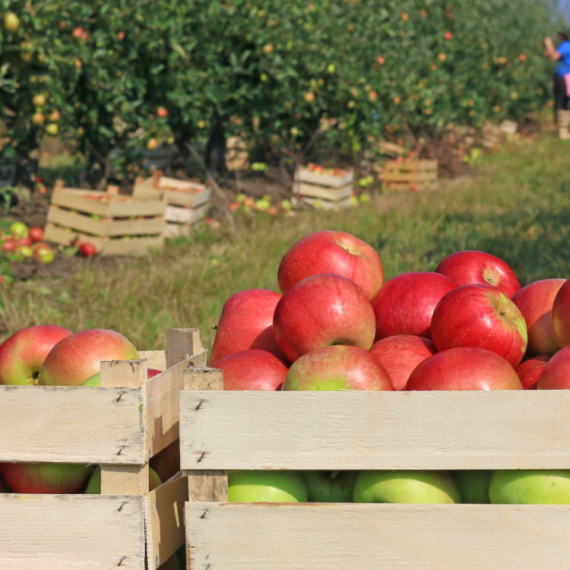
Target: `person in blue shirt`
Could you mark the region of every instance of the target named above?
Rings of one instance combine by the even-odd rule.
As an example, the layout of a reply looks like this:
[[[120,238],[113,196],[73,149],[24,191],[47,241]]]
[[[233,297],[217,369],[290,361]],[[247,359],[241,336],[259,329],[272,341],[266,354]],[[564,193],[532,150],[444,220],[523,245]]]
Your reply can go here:
[[[545,42],[546,48],[545,56],[558,63],[557,64],[553,79],[554,109],[555,117],[558,110],[568,110],[570,99],[568,95],[567,81],[569,78],[564,79],[570,72],[570,42],[568,34],[564,32],[558,32],[558,46],[555,47],[551,38],[546,38]]]

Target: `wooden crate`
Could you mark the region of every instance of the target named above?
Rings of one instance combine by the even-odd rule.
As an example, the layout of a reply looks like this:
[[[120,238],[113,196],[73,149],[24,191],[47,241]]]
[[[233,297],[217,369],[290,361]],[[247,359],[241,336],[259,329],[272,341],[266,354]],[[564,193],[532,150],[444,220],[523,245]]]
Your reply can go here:
[[[206,216],[211,202],[212,190],[204,185],[194,182],[175,179],[162,176],[162,171],[155,171],[152,177],[146,179],[137,178],[134,188],[133,195],[139,197],[152,197],[167,200],[165,237],[171,238],[180,235],[189,235],[193,226],[203,220]]]
[[[117,186],[109,186],[106,192],[99,192],[65,188],[59,180],[55,186],[47,216],[47,223],[44,236],[45,240],[65,245],[71,245],[76,239],[93,244],[102,255],[142,255],[148,252],[149,248],[159,248],[163,246],[164,239],[166,203],[162,199],[150,198],[135,198],[119,195]]]
[[[438,179],[438,160],[408,160],[406,161],[387,161],[384,166],[384,170],[381,176],[384,189],[389,191],[398,190],[423,190],[435,187]]]
[[[44,495],[0,494],[0,569],[7,570],[39,568],[43,570],[108,569],[119,567],[132,570],[156,569],[184,544],[183,507],[187,497],[187,482],[180,472],[149,493],[148,460],[178,439],[178,399],[185,368],[205,366],[206,358],[197,329],[170,329],[168,333],[168,352],[141,352],[142,360],[102,363],[101,372],[102,387],[0,386],[0,462],[40,462],[102,464],[102,495]],[[164,370],[162,374],[148,380],[146,367]]]
[[[570,139],[570,111],[559,110],[557,114],[558,134],[560,139]]]
[[[223,392],[221,371],[206,370],[189,374],[180,397],[181,468],[189,477],[190,500],[185,509],[189,567],[231,570],[320,570],[357,568],[361,570],[456,570],[566,568],[570,557],[570,505],[486,505],[336,504],[227,504],[227,470],[359,470],[570,469],[570,391],[392,392]]]
[[[349,206],[350,197],[353,190],[354,175],[354,171],[348,171],[344,176],[338,176],[312,171],[304,167],[302,167],[296,170],[294,181],[293,190],[293,195],[299,202],[311,205],[318,200],[322,205],[323,209],[329,209],[347,207]]]

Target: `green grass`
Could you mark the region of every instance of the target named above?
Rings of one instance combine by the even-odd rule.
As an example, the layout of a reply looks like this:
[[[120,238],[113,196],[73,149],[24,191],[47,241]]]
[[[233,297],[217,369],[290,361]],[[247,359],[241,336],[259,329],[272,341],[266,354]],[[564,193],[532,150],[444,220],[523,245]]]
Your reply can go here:
[[[144,259],[125,261],[110,269],[97,260],[86,262],[79,273],[47,281],[18,284],[0,294],[0,321],[7,328],[4,337],[25,326],[52,323],[63,325],[76,331],[88,328],[110,328],[125,334],[141,349],[163,348],[165,344],[165,332],[168,327],[199,327],[208,347],[213,339],[213,327],[217,322],[224,302],[233,292],[254,287],[277,290],[276,274],[281,257],[295,241],[310,232],[321,229],[345,230],[359,236],[377,248],[384,263],[387,277],[414,270],[433,270],[443,257],[460,249],[482,249],[505,259],[513,268],[523,284],[542,278],[567,277],[570,258],[570,175],[568,163],[569,144],[544,136],[535,144],[526,144],[484,160],[474,178],[444,183],[440,190],[426,193],[379,196],[371,204],[340,213],[306,213],[291,218],[257,219],[237,223],[237,229],[217,233],[204,229],[190,242],[180,243]]]

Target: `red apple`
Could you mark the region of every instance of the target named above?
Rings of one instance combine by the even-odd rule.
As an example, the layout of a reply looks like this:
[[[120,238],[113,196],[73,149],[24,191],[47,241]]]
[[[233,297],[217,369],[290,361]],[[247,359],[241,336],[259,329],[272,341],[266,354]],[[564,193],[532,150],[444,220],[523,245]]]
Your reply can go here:
[[[9,238],[7,238],[2,245],[2,251],[5,253],[12,253],[15,249],[15,244],[13,240]]]
[[[306,278],[313,275],[331,273],[346,277],[358,285],[369,299],[373,298],[384,282],[384,273],[382,263],[379,256],[371,246],[349,233],[337,231],[318,231],[305,237],[292,246],[282,259],[278,272],[279,287],[284,294],[295,285]]]
[[[32,245],[32,240],[28,237],[24,237],[26,238],[17,238],[13,240],[16,247],[31,247]]]
[[[437,267],[436,272],[446,275],[459,285],[478,284],[489,284],[495,286],[510,298],[520,289],[520,283],[514,272],[503,260],[488,253],[479,251],[461,251],[453,254],[444,259]]]
[[[547,364],[541,374],[537,384],[537,389],[541,390],[546,389],[550,390],[563,389],[570,389],[570,345],[563,348],[554,355]]]
[[[72,332],[62,327],[49,325],[45,326],[35,326],[23,329],[14,334],[0,345],[0,384],[23,385],[36,384],[39,371],[52,348],[63,339],[72,335]]]
[[[402,390],[405,386],[411,374],[418,364],[436,353],[437,351],[432,341],[422,337],[410,335],[397,335],[377,341],[372,347],[370,351],[377,359],[389,375],[395,390]]]
[[[374,356],[369,352],[363,349],[351,346],[335,345],[317,349],[305,354],[295,361],[288,373],[282,390],[336,391],[341,390],[381,390],[390,391],[394,389],[388,374]]]
[[[560,347],[555,338],[552,323],[552,307],[557,294],[564,283],[565,279],[547,279],[534,282],[519,290],[512,298],[526,321],[528,332],[528,340],[527,355],[535,355],[539,354],[548,355],[554,354]]]
[[[164,118],[168,116],[168,111],[164,106],[163,108],[162,106],[158,108],[157,113],[158,117],[160,118]]]
[[[83,242],[79,244],[79,251],[80,255],[85,257],[89,257],[97,255],[97,250],[96,248],[93,244],[89,243]]]
[[[162,371],[155,369],[149,369],[151,368],[147,369],[147,375],[149,379],[162,373]]]
[[[336,344],[351,345],[367,350],[373,345],[375,330],[375,321],[374,310],[361,288],[348,278],[332,274],[324,274],[311,276],[298,283],[285,293],[277,305],[274,317],[274,332],[277,343],[287,358],[292,362],[304,354],[316,349]]]
[[[28,234],[31,241],[35,243],[37,242],[41,242],[43,238],[43,229],[40,227],[34,226],[29,229],[29,234]]]
[[[100,372],[100,361],[127,360],[134,360],[139,358],[138,352],[128,339],[114,331],[99,329],[94,329],[75,334],[64,339],[57,344],[48,355],[40,371],[37,382],[42,385],[54,386],[59,385],[81,385],[84,381]]]
[[[216,361],[216,367],[223,371],[224,390],[266,390],[271,391],[280,390],[288,370],[282,361],[269,352],[261,350],[248,350],[232,354]]]
[[[32,250],[34,259],[44,264],[50,264],[54,261],[55,255],[54,251],[48,244],[44,243],[36,243]]]
[[[69,494],[78,493],[87,481],[94,466],[70,464],[38,463],[2,463],[0,467],[5,482],[15,493],[38,494]]]
[[[552,309],[552,323],[555,339],[560,347],[564,347],[570,344],[570,279],[562,285],[555,298]]]
[[[526,350],[528,338],[525,320],[514,303],[495,286],[480,284],[460,286],[445,295],[435,309],[431,326],[432,338],[436,347],[440,351],[457,347],[477,347],[490,350],[505,358],[514,368],[521,362]]]
[[[377,328],[376,335],[376,340],[397,335],[411,335],[431,338],[430,327],[434,309],[444,295],[456,287],[455,283],[450,279],[438,273],[426,272],[412,272],[400,275],[389,280],[380,290],[372,302],[375,311]]]
[[[490,351],[482,348],[460,347],[443,351],[421,362],[411,375],[405,389],[407,391],[451,390],[504,390],[523,389],[519,378],[515,370],[505,359]]]
[[[544,369],[551,358],[551,355],[537,355],[519,364],[516,370],[524,389],[536,389],[538,381]]]
[[[260,289],[250,289],[232,295],[225,303],[222,311],[210,357],[210,366],[215,366],[218,360],[234,353],[252,349],[259,350],[264,350],[271,353],[279,358],[284,359],[283,354],[276,344],[273,332],[273,319],[276,306],[282,296],[276,292]]]

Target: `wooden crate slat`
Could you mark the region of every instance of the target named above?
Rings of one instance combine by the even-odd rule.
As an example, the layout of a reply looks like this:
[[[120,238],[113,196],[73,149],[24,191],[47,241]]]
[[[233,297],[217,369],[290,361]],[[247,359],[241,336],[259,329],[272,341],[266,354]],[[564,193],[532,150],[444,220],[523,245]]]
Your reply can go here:
[[[97,220],[92,218],[88,215],[77,213],[51,205],[48,210],[47,221],[51,223],[66,227],[82,232],[86,232],[97,236],[104,237],[108,235],[109,220]]]
[[[145,517],[147,532],[147,561],[149,569],[154,569],[161,565],[181,547],[185,542],[184,515],[184,506],[188,498],[188,480],[179,473],[148,494],[145,498]]]
[[[165,217],[157,217],[155,218],[147,218],[143,220],[114,220],[109,223],[107,229],[107,234],[109,237],[130,236],[162,234],[165,226]]]
[[[140,358],[147,360],[147,365],[148,369],[152,369],[164,371],[167,368],[166,363],[166,351],[139,351]]]
[[[334,202],[338,202],[347,198],[350,198],[352,191],[352,184],[336,188],[326,188],[312,184],[302,183],[296,183],[294,186],[294,193],[299,196],[313,197],[314,198],[322,199]]]
[[[226,469],[362,470],[367,469],[570,469],[570,391],[392,392],[256,392],[184,391],[180,397],[181,466],[183,470]],[[203,460],[197,464],[197,458],[205,452]],[[195,411],[201,399],[204,403]]]
[[[164,195],[167,204],[173,206],[181,206],[195,208],[200,206],[210,201],[212,194],[212,189],[198,183],[163,177],[160,178],[159,187],[154,186],[154,179],[150,178],[143,180],[138,180],[134,187],[133,194],[135,196],[160,198]],[[165,185],[180,189],[179,191],[175,190],[161,189]]]
[[[403,173],[387,172],[383,174],[383,180],[386,182],[408,182],[412,183],[415,182],[436,181],[438,176],[436,172],[415,172]]]
[[[166,211],[166,220],[169,222],[173,222],[185,224],[193,224],[201,220],[206,214],[210,206],[209,204],[205,204],[196,208],[182,208],[169,205]]]
[[[294,181],[305,182],[321,186],[326,186],[334,188],[345,186],[352,183],[354,179],[354,172],[352,171],[347,172],[344,176],[339,176],[329,175],[322,173],[314,172],[306,168],[301,167],[296,172]]]
[[[186,521],[191,567],[231,570],[324,570],[357,568],[361,570],[458,570],[508,569],[527,570],[566,568],[570,557],[570,506],[508,505],[475,505],[287,504],[241,504],[187,503],[186,508]]]
[[[62,207],[102,216],[106,216],[108,212],[108,204],[100,201],[90,199],[86,197],[87,192],[83,191],[70,189],[64,190],[55,188],[51,198],[51,204]],[[105,193],[99,192],[92,192],[91,194],[98,196],[106,195]]]
[[[351,207],[350,198],[342,200],[338,202],[333,202],[331,201],[308,197],[302,197],[299,202],[314,206],[318,203],[323,210],[328,210],[343,209]]]
[[[385,171],[390,171],[394,170],[406,172],[413,172],[429,170],[433,170],[437,171],[438,167],[438,160],[418,160],[416,161],[387,161],[384,166]]]
[[[140,423],[140,406],[142,402],[141,389],[96,388],[92,387],[55,387],[33,386],[26,387],[0,386],[0,461],[33,462],[103,463],[125,465],[143,464],[146,460],[144,438]],[[120,392],[124,392],[119,401]]]
[[[179,392],[183,386],[183,371],[190,367],[205,368],[207,361],[207,351],[203,350],[198,354],[186,359],[146,382],[146,392],[147,402],[145,420],[145,432],[150,441],[152,456],[157,454],[179,438]]]
[[[0,494],[0,569],[5,570],[19,570],[37,568],[43,570],[107,570],[118,567],[133,570],[145,570],[145,536],[141,530],[144,526],[144,502],[142,497],[126,496],[107,497],[92,495],[32,495]]]

